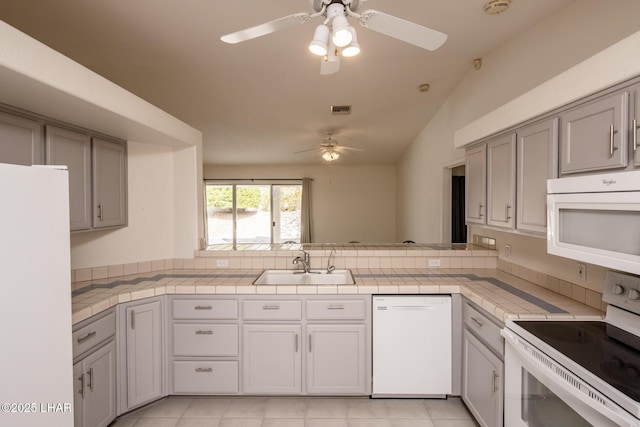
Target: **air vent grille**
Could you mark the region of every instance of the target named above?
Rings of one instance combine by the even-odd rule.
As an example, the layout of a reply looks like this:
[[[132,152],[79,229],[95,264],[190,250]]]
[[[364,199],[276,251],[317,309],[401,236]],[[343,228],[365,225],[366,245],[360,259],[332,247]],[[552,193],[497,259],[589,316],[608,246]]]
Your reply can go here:
[[[332,105],[331,108],[331,115],[349,115],[351,112],[351,106],[349,105]]]

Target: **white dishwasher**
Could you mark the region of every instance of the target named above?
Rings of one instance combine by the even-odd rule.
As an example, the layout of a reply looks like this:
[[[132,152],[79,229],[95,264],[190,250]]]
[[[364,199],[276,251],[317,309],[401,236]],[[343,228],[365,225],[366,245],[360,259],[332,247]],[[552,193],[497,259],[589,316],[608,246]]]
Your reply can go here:
[[[373,360],[373,382],[372,397],[444,397],[452,391],[452,316],[450,295],[437,295],[421,296],[373,296],[373,324],[372,328]]]

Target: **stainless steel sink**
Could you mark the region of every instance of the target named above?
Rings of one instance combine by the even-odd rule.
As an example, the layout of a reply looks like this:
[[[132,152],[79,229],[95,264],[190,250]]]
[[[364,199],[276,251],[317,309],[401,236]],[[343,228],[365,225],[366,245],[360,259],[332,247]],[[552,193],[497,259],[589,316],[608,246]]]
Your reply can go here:
[[[330,274],[325,270],[313,270],[309,273],[305,273],[298,270],[264,270],[253,283],[255,285],[354,285],[355,281],[350,270],[346,269],[342,270],[333,270]]]

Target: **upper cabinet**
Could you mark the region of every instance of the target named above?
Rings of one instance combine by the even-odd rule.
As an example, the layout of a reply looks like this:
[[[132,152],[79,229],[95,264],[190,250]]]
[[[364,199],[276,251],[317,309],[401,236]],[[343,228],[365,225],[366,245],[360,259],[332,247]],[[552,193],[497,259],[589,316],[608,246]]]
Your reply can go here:
[[[52,126],[46,125],[46,164],[53,165],[66,165],[69,172],[70,225],[72,231],[91,229],[91,141],[90,136]]]
[[[517,156],[516,169],[517,173],[516,194],[516,228],[520,230],[545,234],[546,230],[546,180],[557,177],[558,163],[558,118],[551,118],[518,129],[516,149]]]
[[[113,227],[127,226],[127,146],[125,141],[114,140],[96,137],[92,131],[50,124],[51,120],[34,115],[34,120],[8,111],[0,111],[0,163],[27,165],[42,164],[67,166],[69,173],[70,225],[71,231],[85,231]]]
[[[465,181],[466,193],[466,222],[476,224],[485,224],[486,188],[486,144],[480,145],[467,149],[466,154]]]
[[[93,228],[102,228],[126,225],[127,216],[126,177],[126,145],[95,138],[94,137],[92,149],[92,168],[94,204],[93,208]]]
[[[487,143],[487,224],[492,226],[513,228],[515,223],[515,177],[516,133],[510,133],[491,140]]]
[[[42,136],[42,124],[37,121],[24,118],[10,114],[0,112],[0,163],[16,164],[29,166],[35,164],[43,164],[44,160],[44,148]]]
[[[623,91],[599,98],[568,110],[560,115],[561,128],[560,175],[626,167],[628,163],[628,116],[629,92]]]

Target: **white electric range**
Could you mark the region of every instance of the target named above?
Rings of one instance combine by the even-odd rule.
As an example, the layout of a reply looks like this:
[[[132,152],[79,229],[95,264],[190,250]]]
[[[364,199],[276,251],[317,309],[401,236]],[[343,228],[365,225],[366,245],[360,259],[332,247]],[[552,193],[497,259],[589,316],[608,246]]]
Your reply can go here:
[[[607,427],[612,426],[640,427],[640,277],[618,272],[609,271],[606,278],[603,298],[608,304],[605,320],[508,320],[502,333],[505,339],[505,427],[585,426]]]

